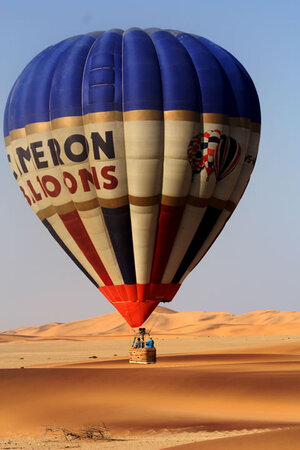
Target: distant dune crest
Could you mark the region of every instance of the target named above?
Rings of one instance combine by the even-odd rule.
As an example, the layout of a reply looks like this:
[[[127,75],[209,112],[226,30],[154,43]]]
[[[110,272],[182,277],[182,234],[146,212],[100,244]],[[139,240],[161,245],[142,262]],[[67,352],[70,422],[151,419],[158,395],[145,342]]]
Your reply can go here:
[[[177,312],[171,309],[159,306],[145,323],[146,328],[151,329],[152,333],[157,335],[180,336],[235,336],[258,335],[277,335],[300,334],[300,312],[289,311],[283,312],[272,310],[255,311],[238,315],[222,312],[211,312],[195,311]],[[118,313],[114,312],[88,319],[66,323],[50,323],[39,326],[30,326],[6,331],[0,334],[0,341],[9,337],[19,338],[29,336],[39,338],[50,339],[80,337],[94,338],[98,336],[118,336],[132,334],[131,328]]]

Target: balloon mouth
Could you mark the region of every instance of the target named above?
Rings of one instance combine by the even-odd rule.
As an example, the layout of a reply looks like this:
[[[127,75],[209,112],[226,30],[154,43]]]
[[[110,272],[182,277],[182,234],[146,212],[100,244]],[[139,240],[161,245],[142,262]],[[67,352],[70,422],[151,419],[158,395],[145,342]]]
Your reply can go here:
[[[99,289],[105,296],[116,308],[132,328],[140,327],[147,319],[160,302],[170,302],[174,297],[180,286],[180,284],[170,283],[165,283],[157,284],[151,283],[149,284],[117,285],[100,286]]]
[[[151,301],[140,301],[114,302],[112,303],[114,306],[132,328],[138,328],[144,323],[160,302],[156,301],[149,300]]]

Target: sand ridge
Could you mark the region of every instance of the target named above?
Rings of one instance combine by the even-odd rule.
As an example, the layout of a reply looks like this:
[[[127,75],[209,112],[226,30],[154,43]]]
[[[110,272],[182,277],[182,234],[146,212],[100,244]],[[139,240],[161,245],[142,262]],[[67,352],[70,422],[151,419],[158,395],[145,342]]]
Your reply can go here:
[[[238,336],[279,335],[300,334],[300,312],[289,311],[281,312],[275,310],[257,311],[236,315],[224,312],[209,312],[197,311],[177,312],[167,308],[158,306],[145,323],[145,327],[150,329],[154,335],[177,336]],[[66,323],[50,323],[39,326],[24,327],[0,333],[0,343],[5,342],[30,338],[34,340],[63,338],[65,339],[85,337],[94,338],[106,336],[110,337],[131,336],[133,331],[119,314],[116,312],[82,320]]]
[[[287,429],[275,430],[268,430],[257,433],[249,433],[249,434],[231,437],[220,437],[216,439],[210,439],[203,442],[200,441],[186,444],[166,447],[162,450],[239,450],[295,450],[299,449],[300,435],[300,427],[292,427]]]

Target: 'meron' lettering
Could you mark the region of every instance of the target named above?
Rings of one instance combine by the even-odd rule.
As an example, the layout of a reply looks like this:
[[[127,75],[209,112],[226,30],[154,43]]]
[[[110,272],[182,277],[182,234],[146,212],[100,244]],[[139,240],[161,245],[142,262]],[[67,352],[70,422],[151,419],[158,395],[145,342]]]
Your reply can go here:
[[[115,154],[113,138],[113,131],[105,131],[105,139],[97,132],[91,132],[92,149],[91,150],[88,141],[84,135],[80,134],[74,134],[68,137],[62,145],[55,139],[50,139],[45,142],[41,141],[33,142],[25,149],[22,147],[16,147],[16,155],[24,174],[28,172],[28,163],[33,159],[37,169],[47,168],[51,162],[54,166],[67,164],[67,160],[74,162],[84,162],[88,157],[90,150],[93,151],[94,159],[99,161],[101,158],[101,152],[109,159],[115,159]]]

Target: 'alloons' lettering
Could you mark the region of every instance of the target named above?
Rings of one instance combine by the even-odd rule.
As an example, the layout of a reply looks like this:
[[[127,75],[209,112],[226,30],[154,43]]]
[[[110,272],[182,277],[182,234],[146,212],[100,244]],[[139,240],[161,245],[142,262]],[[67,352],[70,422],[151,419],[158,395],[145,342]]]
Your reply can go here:
[[[31,180],[27,180],[22,187],[20,187],[27,201],[30,205],[48,197],[57,198],[67,188],[70,194],[74,194],[78,192],[89,192],[95,189],[98,190],[114,190],[118,185],[118,179],[115,175],[116,169],[116,165],[108,165],[97,169],[96,167],[92,166],[90,171],[86,169],[80,169],[76,172],[71,173],[66,170],[62,171],[63,178],[63,182],[52,175],[35,176]]]

